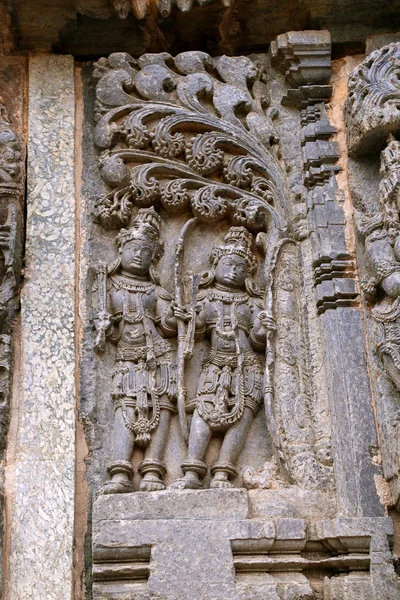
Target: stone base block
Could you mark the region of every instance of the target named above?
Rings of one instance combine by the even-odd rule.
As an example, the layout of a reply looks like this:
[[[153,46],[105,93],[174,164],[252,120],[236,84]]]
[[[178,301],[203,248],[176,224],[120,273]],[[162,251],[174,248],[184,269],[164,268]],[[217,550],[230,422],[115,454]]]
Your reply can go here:
[[[95,600],[246,600],[333,599],[350,600],[367,597],[376,600],[399,600],[400,596],[391,559],[392,521],[388,518],[349,518],[309,520],[298,518],[251,518],[252,513],[250,496],[246,490],[173,491],[102,496],[95,500],[93,524],[93,596]]]

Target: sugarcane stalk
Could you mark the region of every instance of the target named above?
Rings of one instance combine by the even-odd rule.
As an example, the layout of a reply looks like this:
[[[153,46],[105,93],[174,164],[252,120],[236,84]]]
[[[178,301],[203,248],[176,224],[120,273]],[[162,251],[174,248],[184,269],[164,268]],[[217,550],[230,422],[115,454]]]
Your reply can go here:
[[[189,436],[186,412],[186,397],[185,376],[184,378],[187,339],[186,330],[186,323],[181,319],[177,319],[177,338],[178,342],[177,357],[177,405],[179,421],[182,435],[187,444]],[[186,222],[181,230],[177,246],[175,251],[174,282],[175,291],[174,298],[176,306],[183,306],[184,302],[183,265],[184,244],[186,236],[198,219],[194,217]]]
[[[274,395],[273,376],[275,357],[273,338],[274,330],[267,325],[266,342],[266,351],[265,355],[266,359],[264,379],[264,403],[267,428],[279,463],[290,483],[293,481],[281,443],[278,427],[275,417],[274,408]],[[262,246],[264,251],[264,275],[266,286],[264,306],[264,310],[267,315],[273,317],[273,275],[278,257],[282,246],[290,240],[286,239],[278,240],[278,236],[273,236],[267,244],[267,236],[260,233],[257,239],[258,244]]]
[[[99,310],[102,315],[107,314],[107,265],[103,263],[100,263],[97,269],[98,294],[99,304]],[[104,320],[99,323],[99,325],[95,342],[95,350],[100,353],[105,352],[106,339],[106,335],[107,325]]]

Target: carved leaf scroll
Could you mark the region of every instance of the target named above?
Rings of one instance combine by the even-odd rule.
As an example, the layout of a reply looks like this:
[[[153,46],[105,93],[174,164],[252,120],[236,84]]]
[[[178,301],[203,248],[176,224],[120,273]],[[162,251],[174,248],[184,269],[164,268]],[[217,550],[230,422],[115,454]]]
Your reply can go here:
[[[267,289],[264,308],[272,314],[277,311],[279,335],[269,346],[266,390],[269,400],[267,415],[269,431],[279,463],[288,478],[304,486],[329,487],[329,465],[321,465],[315,457],[311,392],[308,388],[308,370],[301,307],[295,303],[290,318],[282,312],[282,306],[273,306],[274,257],[277,248],[289,241],[286,221],[287,207],[284,179],[280,163],[279,139],[268,114],[269,96],[265,58],[255,60],[245,57],[226,57],[212,58],[204,52],[185,52],[174,58],[167,53],[142,55],[137,61],[125,53],[116,53],[96,63],[94,75],[97,79],[95,116],[96,120],[95,141],[100,153],[100,168],[105,192],[95,203],[95,218],[104,229],[117,230],[132,223],[138,208],[154,206],[157,210],[164,209],[171,217],[182,214],[212,225],[217,221],[224,220],[259,234],[257,239],[265,257],[263,281]],[[277,366],[283,373],[286,364],[279,343],[290,343],[302,355],[295,364],[288,367],[291,386],[289,397],[281,388],[274,403],[273,356],[277,344]],[[301,438],[301,452],[307,454],[307,473],[296,467],[294,441]],[[291,246],[283,254],[293,262],[292,278],[299,274],[297,250]],[[291,305],[295,295],[301,293],[296,282],[296,294],[286,291],[285,302]],[[301,422],[291,428],[288,423],[292,421],[290,414],[293,407]],[[297,405],[292,407],[291,395]],[[290,332],[281,327],[286,323]]]
[[[388,133],[393,132],[400,126],[400,43],[396,42],[389,45],[370,54],[353,72],[349,79],[349,93],[346,107],[348,130],[349,150],[360,155],[367,153],[374,147],[383,147]]]
[[[101,152],[101,173],[108,190],[96,203],[96,217],[105,228],[112,229],[128,225],[133,206],[145,207],[161,205],[172,213],[190,210],[198,219],[209,221],[228,217],[233,224],[244,225],[254,231],[266,230],[271,222],[280,230],[285,229],[283,187],[275,148],[277,139],[270,120],[265,114],[268,98],[264,65],[243,57],[220,57],[214,59],[202,52],[185,52],[173,58],[168,53],[143,55],[137,61],[125,53],[116,53],[96,64],[95,75],[98,79],[97,92],[95,142]]]

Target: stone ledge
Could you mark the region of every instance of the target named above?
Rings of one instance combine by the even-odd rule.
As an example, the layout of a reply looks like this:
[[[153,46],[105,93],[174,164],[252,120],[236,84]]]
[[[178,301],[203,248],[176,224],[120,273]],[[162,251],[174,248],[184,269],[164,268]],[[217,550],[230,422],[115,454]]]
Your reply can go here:
[[[94,504],[94,511],[93,522],[117,518],[121,520],[133,520],[204,519],[211,520],[215,519],[222,520],[230,519],[237,520],[247,519],[249,514],[249,501],[247,491],[243,489],[234,489],[230,490],[195,490],[173,491],[168,490],[160,492],[142,493],[141,492],[126,494],[98,496]]]

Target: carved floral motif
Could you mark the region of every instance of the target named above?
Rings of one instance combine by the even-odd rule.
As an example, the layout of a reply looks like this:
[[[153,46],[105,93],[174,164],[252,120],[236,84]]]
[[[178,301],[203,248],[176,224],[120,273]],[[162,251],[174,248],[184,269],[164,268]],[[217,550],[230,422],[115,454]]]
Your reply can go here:
[[[378,146],[382,147],[386,136],[400,126],[400,42],[395,42],[372,53],[354,70],[349,79],[349,92],[346,107],[349,149],[358,154],[363,154]]]

